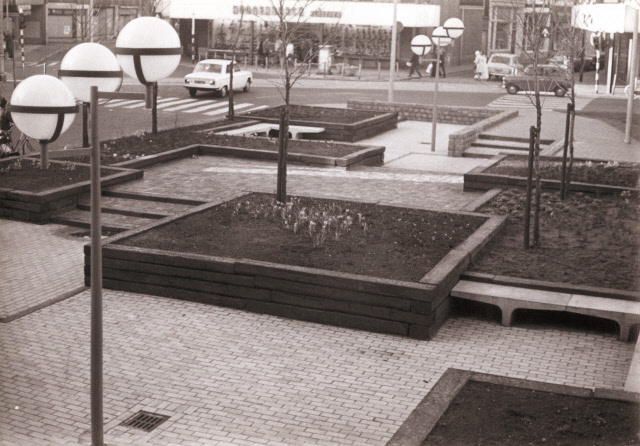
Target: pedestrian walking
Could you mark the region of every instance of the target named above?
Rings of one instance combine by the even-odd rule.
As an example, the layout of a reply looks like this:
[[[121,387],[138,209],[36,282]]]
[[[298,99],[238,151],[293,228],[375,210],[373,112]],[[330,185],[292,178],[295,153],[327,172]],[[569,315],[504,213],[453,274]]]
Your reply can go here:
[[[440,77],[444,78],[445,76],[446,78],[445,59],[445,52],[444,48],[440,48],[438,58],[439,56],[439,63]],[[435,77],[436,76],[435,65],[434,65],[432,70],[431,71],[431,77]]]
[[[409,63],[410,67],[409,73],[409,77],[412,77],[414,71],[418,74],[419,78],[422,78],[422,75],[420,71],[421,70],[420,57],[416,54],[414,53],[411,58]]]
[[[487,80],[489,77],[488,73],[487,58],[479,51],[475,51],[475,58],[474,63],[476,64],[476,68],[474,78],[477,80]]]
[[[256,48],[258,60],[258,65],[260,65],[264,66],[265,61],[264,58],[264,38],[260,37]]]
[[[13,35],[11,31],[5,33],[5,38],[6,48],[5,50],[7,54],[9,59],[13,59],[14,57],[14,39]]]

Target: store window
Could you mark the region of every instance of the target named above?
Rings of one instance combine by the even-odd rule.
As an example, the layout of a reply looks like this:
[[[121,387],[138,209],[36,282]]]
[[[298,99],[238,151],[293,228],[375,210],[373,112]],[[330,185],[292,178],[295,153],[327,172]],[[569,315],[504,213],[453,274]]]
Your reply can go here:
[[[491,52],[514,52],[515,16],[516,12],[514,8],[501,6],[492,7],[490,22],[491,34]]]

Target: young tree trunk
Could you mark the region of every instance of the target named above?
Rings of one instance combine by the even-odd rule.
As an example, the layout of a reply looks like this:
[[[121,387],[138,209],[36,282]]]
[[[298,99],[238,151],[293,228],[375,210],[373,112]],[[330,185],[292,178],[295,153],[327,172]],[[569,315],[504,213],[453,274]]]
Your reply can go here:
[[[287,197],[287,192],[286,188],[287,180],[287,160],[288,138],[288,107],[284,107],[281,111],[279,122],[278,149],[277,189],[276,196],[277,202],[286,203]]]
[[[235,63],[235,44],[232,51],[231,61],[232,60],[230,73],[228,97],[228,120],[234,120],[235,116],[234,106],[233,89],[234,72],[233,67]]]
[[[536,132],[534,150],[534,160],[535,182],[535,193],[534,214],[533,237],[533,246],[535,247],[539,244],[540,236],[540,218],[541,196],[541,175],[539,162],[540,152],[540,141],[542,117],[542,107],[540,103],[539,90],[536,93],[536,105],[537,111],[536,128]]]

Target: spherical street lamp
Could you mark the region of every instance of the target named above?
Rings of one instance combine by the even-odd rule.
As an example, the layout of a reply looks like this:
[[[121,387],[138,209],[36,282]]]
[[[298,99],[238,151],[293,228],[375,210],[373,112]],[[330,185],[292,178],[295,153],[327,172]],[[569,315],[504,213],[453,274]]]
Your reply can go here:
[[[432,39],[434,43],[437,47],[443,47],[448,45],[452,40],[445,29],[441,26],[435,28],[432,34]]]
[[[115,53],[120,64],[125,73],[132,77],[137,78],[143,85],[147,85],[170,76],[175,70],[180,62],[182,51],[178,34],[173,27],[166,22],[156,17],[140,17],[129,22],[119,33],[116,43]]]
[[[41,167],[45,170],[48,166],[46,146],[55,140],[70,127],[73,122],[78,109],[74,95],[64,83],[55,77],[47,75],[35,75],[24,80],[17,86],[12,95],[10,109],[13,120],[18,129],[29,137],[38,140],[41,145]]]
[[[464,24],[461,19],[455,18],[449,18],[444,23],[443,27],[447,34],[451,39],[455,39],[459,37],[463,34],[464,30]]]
[[[115,55],[106,47],[97,43],[81,43],[68,51],[62,60],[58,76],[72,92],[77,100],[87,104],[90,100],[90,87],[95,85],[102,91],[112,92],[118,90],[122,83],[122,71]]]
[[[411,49],[415,54],[419,56],[423,56],[427,54],[431,51],[433,45],[431,40],[428,36],[424,35],[416,35],[411,42]]]

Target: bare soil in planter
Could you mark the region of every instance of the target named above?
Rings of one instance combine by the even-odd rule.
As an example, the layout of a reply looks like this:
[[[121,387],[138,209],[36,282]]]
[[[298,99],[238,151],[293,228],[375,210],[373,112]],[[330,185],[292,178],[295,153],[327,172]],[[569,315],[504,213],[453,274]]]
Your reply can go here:
[[[213,124],[190,127],[178,128],[162,131],[155,135],[146,133],[101,142],[101,163],[109,165],[190,145],[195,144],[204,144],[273,151],[278,152],[278,138],[251,137],[220,135],[209,132],[203,132],[198,130],[213,128]],[[365,147],[335,143],[329,143],[322,141],[298,140],[289,140],[287,152],[291,153],[333,157],[342,157],[361,150]],[[79,162],[89,162],[89,157],[68,158]],[[232,122],[224,121],[218,127]]]
[[[0,188],[5,188],[28,192],[40,192],[81,182],[90,180],[90,170],[89,166],[81,166],[71,163],[50,163],[49,168],[45,170],[40,168],[39,160],[27,159],[14,159],[16,160],[7,161],[0,163]],[[114,170],[101,169],[101,176],[105,176],[114,173]]]
[[[510,189],[502,193],[481,208],[480,212],[504,215],[509,215],[505,230],[493,239],[470,264],[469,271],[531,279],[636,291],[640,291],[640,223],[640,199],[632,197],[627,193],[597,197],[581,193],[571,194],[567,201],[560,201],[558,193],[542,193],[540,245],[530,250],[523,250],[525,191],[518,189]]]
[[[313,107],[301,105],[290,105],[290,121],[312,121],[342,124],[351,124],[368,119],[383,114],[376,112],[350,109],[323,107]],[[279,119],[282,106],[277,107],[272,107],[244,114],[243,116]]]
[[[590,446],[609,446],[640,445],[638,434],[640,414],[638,404],[611,400],[580,397],[479,382],[470,381],[465,385],[424,442],[422,446],[455,445],[477,446],[484,445],[519,446],[526,445]]]
[[[123,245],[235,258],[241,258],[409,281],[418,281],[450,251],[473,233],[486,220],[481,217],[313,198],[294,199],[295,204],[288,211],[276,205],[273,196],[266,194],[252,194],[121,241]],[[324,224],[328,226],[324,242],[314,247]],[[342,230],[339,239],[335,238],[336,228],[344,228],[350,218],[351,222],[350,230]]]
[[[631,163],[589,162],[579,161],[574,161],[571,174],[572,181],[585,183],[631,187],[637,187],[640,174],[640,166]],[[485,173],[521,177],[527,177],[528,173],[527,163],[529,159],[525,156],[510,155],[495,165],[486,170]],[[540,166],[542,179],[561,180],[562,159],[552,160],[540,159]]]

